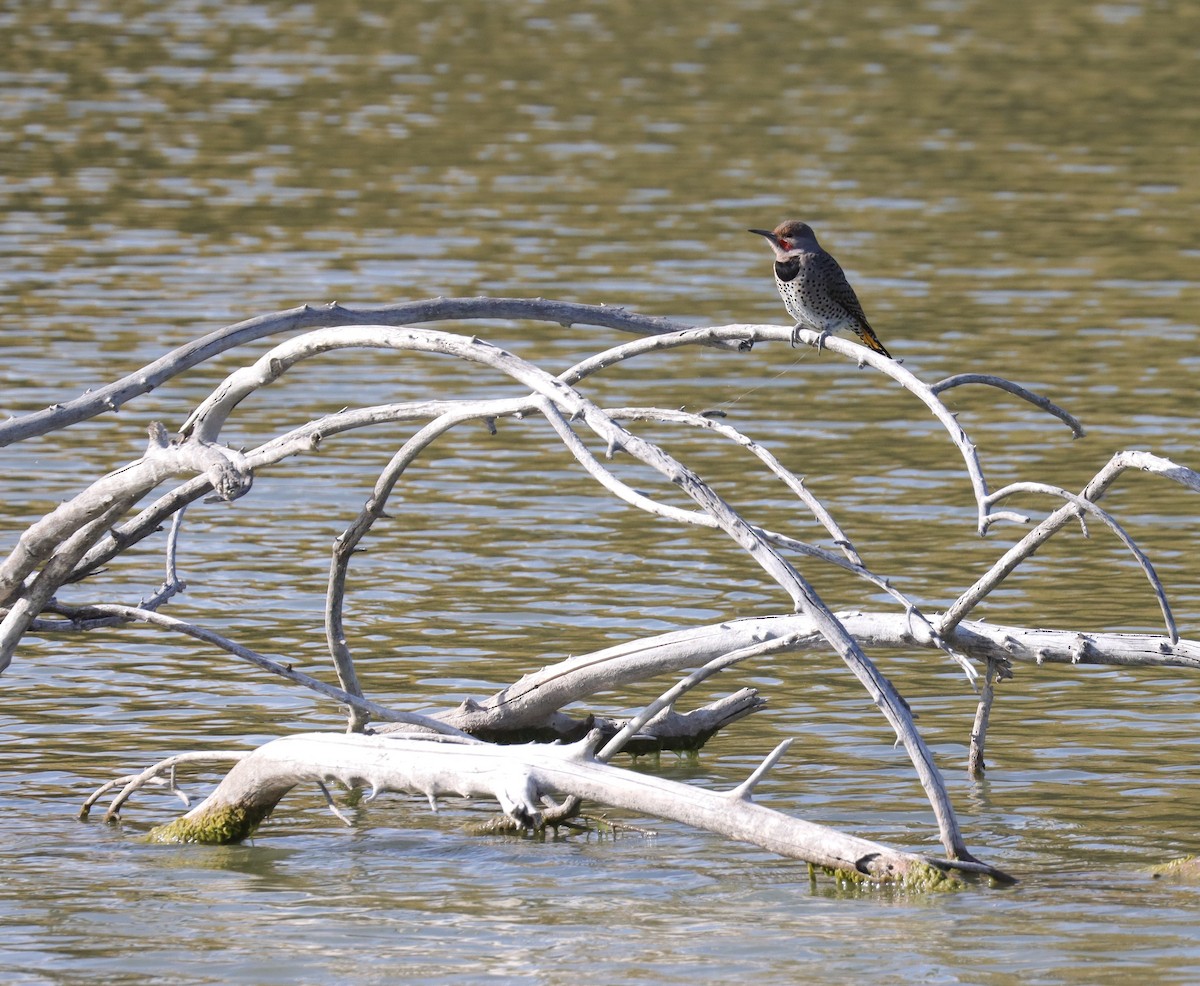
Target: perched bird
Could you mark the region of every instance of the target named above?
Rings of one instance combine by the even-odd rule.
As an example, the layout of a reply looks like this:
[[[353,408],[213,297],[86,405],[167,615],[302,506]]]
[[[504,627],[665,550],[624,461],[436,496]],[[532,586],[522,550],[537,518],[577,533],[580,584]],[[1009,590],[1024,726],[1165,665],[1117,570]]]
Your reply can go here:
[[[772,231],[752,228],[748,231],[767,238],[775,256],[774,268],[776,285],[788,312],[797,322],[797,328],[804,327],[820,332],[822,336],[844,329],[851,329],[867,347],[887,357],[892,358],[869,324],[858,299],[838,262],[820,246],[810,226],[802,221],[790,220],[782,223]]]

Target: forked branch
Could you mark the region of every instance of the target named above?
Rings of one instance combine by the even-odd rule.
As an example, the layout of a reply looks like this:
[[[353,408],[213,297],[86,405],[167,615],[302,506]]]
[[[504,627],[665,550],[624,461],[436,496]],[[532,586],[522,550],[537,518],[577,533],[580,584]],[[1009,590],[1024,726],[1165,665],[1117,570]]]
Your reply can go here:
[[[1011,548],[978,580],[951,605],[939,623],[940,631],[946,635],[1015,570],[1027,558],[1031,556],[1065,526],[1081,516],[1081,505],[1073,500],[1058,509],[1029,532]],[[1141,451],[1124,451],[1116,454],[1079,493],[1079,500],[1095,503],[1105,495],[1117,478],[1127,471],[1138,470],[1160,476],[1200,493],[1200,473],[1165,458]],[[1172,640],[1177,639],[1172,628]]]
[[[936,813],[943,845],[956,864],[915,857],[921,867],[996,872],[970,861],[939,773],[901,697],[866,655],[864,647],[942,648],[971,671],[967,658],[988,662],[988,684],[1013,661],[1125,662],[1200,667],[1200,650],[1177,635],[1154,569],[1097,501],[1125,468],[1143,468],[1200,491],[1197,473],[1144,453],[1120,453],[1079,496],[1039,484],[1017,484],[991,494],[974,445],[939,395],[966,382],[999,387],[1053,415],[1082,435],[1080,423],[1052,402],[1001,378],[969,373],[929,386],[900,365],[850,342],[800,330],[798,339],[883,373],[917,396],[945,428],[962,455],[974,495],[979,533],[998,520],[1027,520],[994,505],[1015,491],[1052,493],[1070,501],[1015,546],[941,618],[927,619],[916,602],[866,567],[830,511],[767,450],[737,429],[703,416],[651,408],[601,409],[578,387],[592,374],[645,355],[694,344],[741,351],[760,341],[792,341],[793,327],[746,325],[697,328],[607,308],[511,299],[437,300],[375,309],[301,308],[230,326],[169,354],[127,378],[71,402],[0,424],[0,446],[109,411],[205,359],[256,338],[302,331],[231,375],[192,413],[175,442],[155,425],[145,457],[100,480],[26,531],[0,569],[0,672],[27,629],[83,628],[114,620],[142,621],[185,633],[350,707],[352,729],[362,729],[370,718],[459,735],[467,745],[423,742],[409,750],[392,737],[295,737],[299,745],[263,748],[238,765],[208,802],[184,816],[170,834],[206,831],[218,811],[225,835],[257,823],[292,783],[337,779],[383,789],[488,793],[523,824],[539,824],[541,796],[581,796],[699,825],[843,872],[884,879],[910,865],[879,846],[795,851],[794,820],[763,819],[749,792],[783,750],[729,796],[657,787],[650,793],[602,764],[633,736],[671,720],[678,696],[722,668],[775,653],[835,650],[863,684],[905,746]],[[571,659],[522,679],[492,697],[431,718],[398,713],[365,699],[354,668],[343,613],[350,562],[409,466],[435,442],[459,424],[531,415],[545,419],[588,475],[623,502],[667,520],[719,529],[734,541],[789,595],[795,614],[679,632]],[[173,558],[182,508],[213,490],[229,500],[246,492],[256,471],[350,430],[395,421],[423,423],[378,476],[366,505],[333,549],[326,601],[326,633],[341,686],[336,688],[214,633],[156,612],[182,586]],[[1102,517],[1135,552],[1156,587],[1168,623],[1169,639],[1065,634],[962,622],[967,613],[1042,543],[1082,511]],[[399,403],[340,411],[284,432],[243,454],[218,445],[226,420],[242,402],[298,362],[349,346],[443,355],[503,374],[530,389],[522,398]],[[704,429],[747,450],[813,514],[841,554],[750,523],[686,465],[624,425],[633,420]],[[554,374],[476,338],[408,326],[445,318],[533,318],[607,326],[643,335]],[[659,673],[690,673],[626,725],[597,757],[598,734],[581,747],[499,753],[458,733],[577,729],[560,710],[586,696]],[[69,606],[53,598],[59,586],[92,573],[172,517],[166,581],[147,606]],[[888,592],[905,612],[835,617],[784,552],[834,563]],[[615,465],[592,452],[584,431],[598,438],[609,459],[626,454],[658,472],[692,501],[685,507],[626,484]],[[728,721],[757,708],[758,697],[747,689],[711,713]],[[132,507],[162,483],[187,477],[129,520]],[[414,765],[389,773],[378,762],[403,749]],[[227,812],[231,804],[251,805],[238,820]],[[293,754],[313,757],[299,768],[285,760]],[[148,776],[123,779],[126,786],[151,782]]]

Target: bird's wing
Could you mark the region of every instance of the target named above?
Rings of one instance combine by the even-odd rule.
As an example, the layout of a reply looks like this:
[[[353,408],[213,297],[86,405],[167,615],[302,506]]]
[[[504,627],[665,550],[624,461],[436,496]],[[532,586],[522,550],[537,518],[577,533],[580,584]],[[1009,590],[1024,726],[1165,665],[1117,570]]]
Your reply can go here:
[[[855,328],[856,333],[869,348],[891,359],[891,354],[884,346],[868,322],[859,300],[840,266],[832,256],[826,254],[824,261],[828,264],[826,282],[830,299],[842,307],[856,323]]]
[[[827,253],[822,259],[822,264],[826,269],[824,273],[830,299],[845,309],[847,313],[869,331],[870,326],[857,296],[837,261]]]

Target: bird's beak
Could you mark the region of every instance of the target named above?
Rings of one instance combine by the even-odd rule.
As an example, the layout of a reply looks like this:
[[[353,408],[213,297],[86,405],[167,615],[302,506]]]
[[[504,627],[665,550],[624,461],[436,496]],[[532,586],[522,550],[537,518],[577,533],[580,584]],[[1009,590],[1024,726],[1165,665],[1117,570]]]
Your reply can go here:
[[[748,231],[759,235],[765,237],[768,241],[778,262],[786,259],[787,253],[781,246],[774,232],[768,230],[758,229],[749,229]]]

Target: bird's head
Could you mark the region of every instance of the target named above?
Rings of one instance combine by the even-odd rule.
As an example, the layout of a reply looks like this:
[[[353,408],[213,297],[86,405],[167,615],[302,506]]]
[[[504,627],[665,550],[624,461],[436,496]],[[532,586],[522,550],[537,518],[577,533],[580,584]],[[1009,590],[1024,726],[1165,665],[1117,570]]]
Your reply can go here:
[[[789,220],[780,224],[772,231],[760,229],[751,229],[747,231],[763,236],[771,246],[777,261],[782,261],[801,253],[812,252],[818,249],[816,237],[809,225],[799,220]]]

